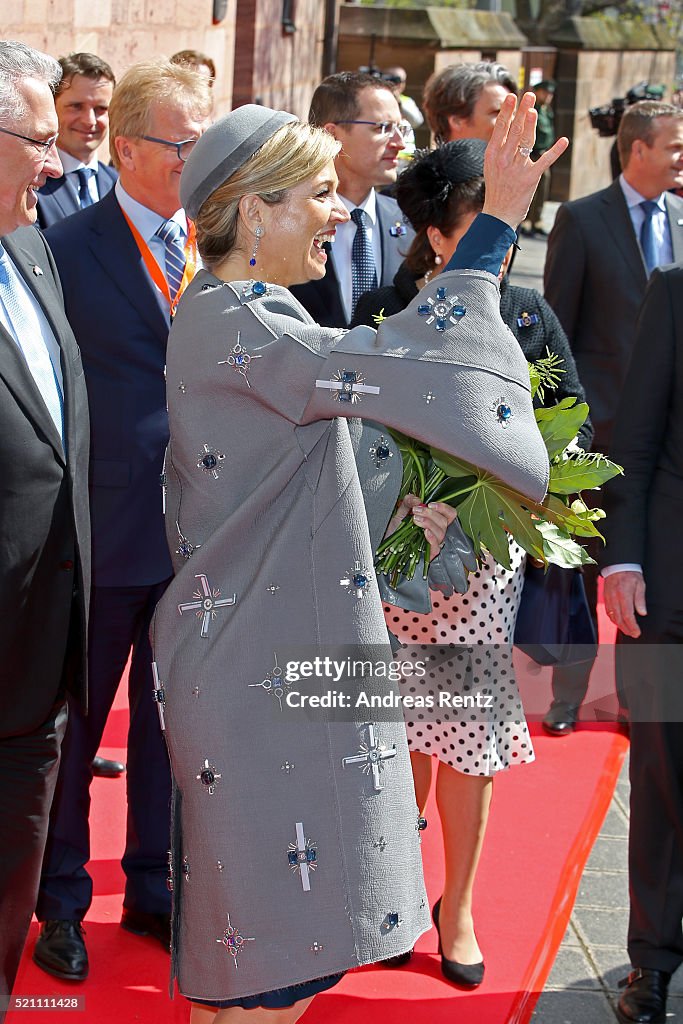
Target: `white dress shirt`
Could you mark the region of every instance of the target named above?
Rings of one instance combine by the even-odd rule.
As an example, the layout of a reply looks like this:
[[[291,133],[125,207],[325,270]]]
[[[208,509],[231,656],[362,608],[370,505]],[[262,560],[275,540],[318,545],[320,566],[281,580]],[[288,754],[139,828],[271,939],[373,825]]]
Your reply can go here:
[[[352,247],[357,228],[353,221],[349,221],[337,226],[335,240],[332,246],[332,260],[339,283],[341,299],[347,322],[350,322],[353,311],[352,298]],[[381,283],[382,265],[382,255],[381,238],[375,190],[371,189],[368,195],[361,203],[355,204],[339,193],[339,198],[350,212],[357,208],[365,211],[365,230],[371,244],[375,263],[378,287]]]
[[[88,179],[88,191],[93,203],[99,202],[100,197],[97,184],[97,176],[99,172],[99,163],[96,153],[92,155],[90,160],[86,163],[61,150],[57,146],[59,155],[68,183],[72,188],[80,204],[80,180],[77,172],[81,169],[89,169],[93,172]]]
[[[654,200],[659,208],[652,216],[653,232],[658,255],[657,260],[658,267],[674,262],[671,234],[665,200],[665,193],[662,193]],[[645,213],[640,204],[645,201],[645,197],[636,191],[626,180],[622,174],[618,179],[628,207],[636,238],[640,240],[641,229],[645,218]]]

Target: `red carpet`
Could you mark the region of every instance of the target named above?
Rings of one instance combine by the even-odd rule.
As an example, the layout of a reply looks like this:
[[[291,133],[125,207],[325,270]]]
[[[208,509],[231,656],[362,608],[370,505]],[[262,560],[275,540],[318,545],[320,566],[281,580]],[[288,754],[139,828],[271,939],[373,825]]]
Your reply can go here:
[[[527,1024],[565,931],[584,864],[608,807],[627,743],[609,724],[584,725],[571,739],[553,740],[532,727],[537,760],[497,778],[490,825],[478,880],[475,913],[479,940],[487,960],[486,982],[474,993],[458,992],[441,978],[434,930],[421,938],[412,962],[397,972],[373,966],[348,975],[335,989],[317,998],[305,1017],[305,1024],[355,1024],[383,1020],[403,1024]],[[80,997],[86,1001],[83,1014],[62,1010],[8,1013],[7,1024],[112,1024],[179,1024],[189,1019],[189,1005],[180,996],[170,1003],[167,995],[168,959],[156,943],[124,933],[118,926],[123,885],[120,864],[124,820],[125,780],[95,780],[93,786],[93,873],[96,896],[85,926],[91,965],[90,978],[83,984],[62,983],[38,970],[29,959],[38,928],[34,921],[15,993],[23,997]],[[427,813],[430,824],[423,841],[427,882],[432,903],[439,896],[442,873],[441,840],[434,806]],[[126,708],[122,693],[106,730],[104,754],[125,759]],[[546,672],[521,679],[526,709],[545,711],[549,692]],[[609,650],[604,650],[605,665],[597,683],[610,677]]]

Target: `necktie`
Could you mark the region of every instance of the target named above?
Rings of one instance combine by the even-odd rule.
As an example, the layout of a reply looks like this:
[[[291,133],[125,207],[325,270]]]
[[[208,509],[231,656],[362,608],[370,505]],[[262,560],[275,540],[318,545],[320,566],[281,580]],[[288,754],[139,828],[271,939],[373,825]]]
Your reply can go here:
[[[95,173],[93,168],[78,168],[76,172],[79,180],[79,188],[78,193],[81,210],[93,204],[93,199],[89,190],[89,180]]]
[[[355,309],[359,297],[366,292],[377,287],[377,276],[372,249],[364,225],[365,211],[357,207],[351,213],[351,217],[357,228],[352,245],[352,314]]]
[[[15,340],[25,359],[50,415],[63,441],[64,441],[63,396],[55,370],[42,334],[40,321],[31,303],[17,279],[16,274],[3,247],[0,244],[0,297],[8,313]]]
[[[166,220],[158,229],[156,233],[165,243],[166,250],[165,257],[166,275],[172,301],[176,298],[182,282],[185,268],[185,254],[182,242],[182,231],[178,223],[172,220]]]
[[[659,209],[658,204],[652,200],[646,200],[639,203],[645,214],[640,233],[640,242],[647,269],[649,275],[658,264],[658,251],[654,231],[653,216]]]

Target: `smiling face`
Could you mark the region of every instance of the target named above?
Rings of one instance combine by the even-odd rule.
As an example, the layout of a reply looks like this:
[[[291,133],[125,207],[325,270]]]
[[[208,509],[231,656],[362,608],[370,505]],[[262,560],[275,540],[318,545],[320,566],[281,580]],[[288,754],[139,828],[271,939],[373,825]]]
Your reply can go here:
[[[184,165],[173,146],[138,138],[119,136],[115,141],[116,148],[120,163],[120,175],[121,183],[126,192],[143,205],[164,217],[171,217],[180,207],[179,190],[180,176]],[[186,106],[170,100],[156,102],[152,109],[149,129],[145,134],[174,143],[199,138],[209,125],[209,119],[199,119]]]
[[[469,116],[464,118],[451,114],[448,119],[450,131],[447,141],[465,138],[472,138],[481,139],[487,142],[490,140],[496,120],[502,105],[509,92],[503,85],[493,82],[488,82],[482,88]]]
[[[35,223],[37,215],[36,189],[45,184],[48,177],[59,177],[62,173],[62,167],[54,145],[46,154],[41,148],[29,142],[2,133],[0,145],[0,237],[9,234],[17,228]],[[46,140],[57,134],[58,124],[52,93],[47,83],[32,79],[24,79],[17,88],[28,107],[26,115],[17,120],[5,123],[1,126],[35,140]]]
[[[328,123],[323,126],[342,143],[342,148],[335,162],[341,194],[357,205],[363,201],[373,187],[380,188],[396,181],[399,154],[406,146],[401,135],[397,130],[385,135],[375,126],[383,122],[399,123],[402,119],[397,99],[391,89],[367,87],[357,93],[358,112],[353,120],[372,122],[368,124],[340,124]]]
[[[683,118],[661,117],[655,121],[656,132],[651,145],[640,139],[634,141],[628,163],[624,170],[627,181],[645,198],[654,199],[663,192],[683,185]]]
[[[108,112],[113,90],[113,84],[105,78],[93,79],[84,75],[75,74],[68,85],[56,97],[55,104],[59,121],[59,147],[65,152],[86,164],[93,153],[103,141],[108,128]]]
[[[348,212],[337,196],[337,175],[332,161],[319,172],[291,189],[282,203],[271,205],[262,204],[261,210],[263,233],[258,255],[259,277],[286,287],[322,278],[326,272],[327,254],[322,247],[325,241],[333,241],[337,225],[349,220]]]

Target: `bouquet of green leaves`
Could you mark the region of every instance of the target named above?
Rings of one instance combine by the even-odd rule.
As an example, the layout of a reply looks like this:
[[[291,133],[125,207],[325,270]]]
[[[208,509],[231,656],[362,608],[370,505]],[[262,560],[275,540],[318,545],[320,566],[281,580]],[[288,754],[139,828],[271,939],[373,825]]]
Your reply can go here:
[[[510,568],[509,535],[531,556],[546,565],[551,562],[564,567],[576,567],[593,561],[576,538],[603,538],[596,524],[606,515],[601,508],[590,506],[584,492],[596,489],[623,470],[600,453],[586,453],[576,443],[577,434],[588,414],[588,405],[568,396],[557,404],[535,409],[535,418],[547,448],[550,465],[548,492],[543,502],[534,502],[486,472],[458,458],[427,446],[395,431],[391,431],[403,457],[403,476],[399,501],[410,493],[418,495],[423,503],[439,501],[448,503],[457,508],[459,524],[472,542],[478,559],[482,559],[485,548],[500,565]],[[378,547],[375,565],[378,571],[387,575],[392,586],[396,586],[401,576],[412,579],[418,566],[422,565],[425,578],[430,558],[430,551],[423,532],[409,516]],[[550,354],[530,366],[532,397],[543,399],[544,389],[558,387],[560,357]]]

